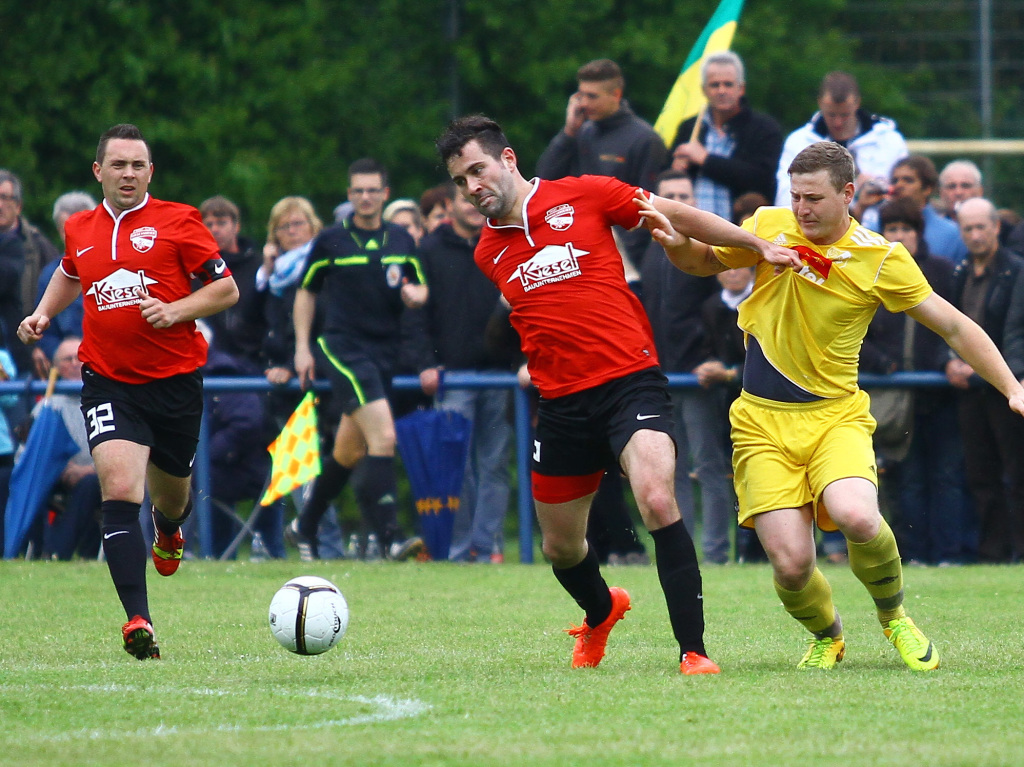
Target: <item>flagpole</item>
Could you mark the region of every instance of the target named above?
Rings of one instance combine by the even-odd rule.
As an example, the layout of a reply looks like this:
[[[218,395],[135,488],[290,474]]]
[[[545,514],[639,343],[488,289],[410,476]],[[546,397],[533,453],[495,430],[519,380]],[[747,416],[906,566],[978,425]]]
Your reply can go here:
[[[50,368],[47,387],[44,396],[44,400],[48,402],[52,398],[57,380],[58,374],[57,366],[53,366]]]
[[[695,142],[698,140],[700,127],[707,113],[707,104],[705,103],[701,108],[696,117],[690,138],[690,142]]]

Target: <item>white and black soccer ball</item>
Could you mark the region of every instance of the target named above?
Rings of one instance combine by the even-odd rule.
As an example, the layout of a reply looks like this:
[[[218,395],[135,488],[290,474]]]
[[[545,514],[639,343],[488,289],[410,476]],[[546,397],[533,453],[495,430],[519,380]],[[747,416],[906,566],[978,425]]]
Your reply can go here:
[[[269,621],[271,632],[280,644],[291,652],[302,655],[313,655],[323,653],[335,645],[345,634],[349,619],[349,613],[346,601],[338,588],[328,580],[314,576],[301,576],[288,581],[273,597],[269,610]]]

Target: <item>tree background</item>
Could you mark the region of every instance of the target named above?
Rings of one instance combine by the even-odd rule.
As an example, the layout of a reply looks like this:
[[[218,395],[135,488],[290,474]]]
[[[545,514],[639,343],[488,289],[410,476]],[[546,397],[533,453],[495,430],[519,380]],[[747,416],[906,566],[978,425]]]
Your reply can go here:
[[[309,196],[324,219],[344,196],[347,164],[362,156],[375,156],[391,169],[392,197],[413,196],[444,179],[432,142],[453,113],[485,112],[503,123],[527,173],[562,122],[578,64],[602,56],[617,60],[627,76],[627,96],[638,113],[653,123],[689,50],[718,0],[591,0],[585,4],[545,0],[201,0],[162,2],[115,0],[0,0],[0,37],[3,41],[3,85],[0,91],[0,165],[16,172],[25,183],[26,215],[53,235],[50,214],[53,199],[72,188],[99,194],[90,167],[99,133],[117,122],[136,122],[151,143],[156,167],[153,190],[158,197],[197,204],[210,195],[223,194],[240,204],[244,231],[262,242],[270,205],[286,194]],[[824,72],[842,67],[858,75],[867,108],[895,118],[906,137],[978,137],[975,30],[978,0],[856,2],[843,0],[748,0],[733,45],[746,63],[750,103],[776,117],[787,132],[806,121],[815,108],[815,94]],[[1020,1],[996,2],[996,132],[1002,138],[1022,135]],[[1001,205],[1019,201],[1020,161],[1001,160],[988,185]]]

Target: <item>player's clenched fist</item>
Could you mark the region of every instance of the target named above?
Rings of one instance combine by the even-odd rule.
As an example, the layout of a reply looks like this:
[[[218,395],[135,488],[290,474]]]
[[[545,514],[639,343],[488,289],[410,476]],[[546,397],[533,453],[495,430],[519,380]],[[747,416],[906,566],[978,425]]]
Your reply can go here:
[[[24,318],[17,328],[17,335],[20,341],[25,344],[33,344],[39,341],[50,324],[50,317],[43,315],[35,314]]]

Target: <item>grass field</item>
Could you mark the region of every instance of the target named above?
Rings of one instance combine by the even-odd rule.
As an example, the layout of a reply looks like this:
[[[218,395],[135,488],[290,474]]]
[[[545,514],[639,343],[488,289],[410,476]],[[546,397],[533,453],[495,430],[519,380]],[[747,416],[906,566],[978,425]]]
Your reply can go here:
[[[173,579],[150,578],[151,600],[164,660],[140,663],[122,651],[118,635],[122,618],[104,565],[97,563],[0,563],[4,610],[0,650],[0,764],[5,765],[502,765],[889,765],[1007,765],[1024,763],[1024,665],[1019,654],[1022,568],[910,569],[907,578],[908,610],[943,652],[939,671],[917,675],[905,668],[880,631],[866,594],[846,568],[827,569],[846,628],[847,659],[832,672],[796,671],[805,635],[778,605],[766,566],[707,567],[704,574],[708,651],[724,668],[720,677],[681,677],[654,567],[608,569],[608,581],[631,590],[634,608],[614,631],[604,663],[597,669],[570,670],[571,639],[560,631],[582,617],[544,565],[475,566],[328,562],[310,566],[297,563],[186,563]],[[316,574],[333,580],[347,597],[352,615],[347,637],[321,657],[295,657],[278,646],[267,628],[267,605],[280,584],[298,574]]]

